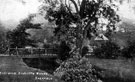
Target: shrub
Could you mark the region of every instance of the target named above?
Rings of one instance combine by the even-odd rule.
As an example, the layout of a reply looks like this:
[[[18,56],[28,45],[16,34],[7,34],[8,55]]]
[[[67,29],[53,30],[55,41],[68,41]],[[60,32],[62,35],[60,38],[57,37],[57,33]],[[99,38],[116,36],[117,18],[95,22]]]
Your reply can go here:
[[[122,51],[123,57],[128,58],[133,58],[135,55],[135,41],[131,42],[129,42],[128,47],[125,47]]]
[[[46,43],[45,43],[43,47],[46,48],[50,48],[50,44]]]
[[[89,50],[87,46],[84,46],[82,49],[82,57],[86,55],[87,54]]]
[[[71,49],[70,48],[66,43],[65,41],[62,41],[59,47],[59,51],[58,58],[63,61],[69,58],[70,56],[69,52],[70,52]]]
[[[101,46],[95,49],[94,50],[94,54],[96,57],[103,58],[112,59],[116,58],[121,54],[120,51],[120,47],[116,44],[110,41],[108,41],[106,42],[101,44]]]
[[[63,62],[60,66],[54,73],[54,75],[61,78],[61,80],[63,80],[65,82],[97,82],[98,79],[95,74],[97,74],[93,72],[95,72],[92,66],[88,61],[86,58],[81,59],[81,60],[77,58],[71,58]]]

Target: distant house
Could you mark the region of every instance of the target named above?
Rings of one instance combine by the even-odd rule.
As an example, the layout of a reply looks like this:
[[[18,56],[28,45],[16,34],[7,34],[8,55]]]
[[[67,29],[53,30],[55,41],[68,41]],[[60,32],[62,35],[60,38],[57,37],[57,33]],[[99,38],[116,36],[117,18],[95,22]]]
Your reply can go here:
[[[109,40],[105,35],[101,33],[102,34],[97,35],[99,36],[92,37],[92,39],[90,41],[90,47],[91,45],[93,49],[99,46],[103,43]]]
[[[98,41],[103,41],[101,40],[105,41],[110,40],[105,36],[103,35],[105,34],[100,34],[93,40]]]
[[[25,46],[26,49],[28,49],[32,48],[32,46]]]

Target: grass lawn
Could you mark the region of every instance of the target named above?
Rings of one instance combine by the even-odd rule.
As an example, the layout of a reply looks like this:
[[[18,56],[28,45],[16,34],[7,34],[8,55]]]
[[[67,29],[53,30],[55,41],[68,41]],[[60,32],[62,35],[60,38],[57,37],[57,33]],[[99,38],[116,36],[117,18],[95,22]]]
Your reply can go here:
[[[0,59],[0,82],[61,82],[61,81],[57,79],[59,78],[56,78],[53,76],[49,74],[44,71],[37,69],[28,67],[22,60],[21,58],[15,57],[1,56]]]
[[[112,81],[105,81],[108,82],[135,82],[135,61],[132,61],[132,62],[125,59],[101,59],[93,57],[89,58],[89,60],[91,64],[96,66],[104,70],[102,74],[102,75],[105,79],[109,78],[107,79]]]

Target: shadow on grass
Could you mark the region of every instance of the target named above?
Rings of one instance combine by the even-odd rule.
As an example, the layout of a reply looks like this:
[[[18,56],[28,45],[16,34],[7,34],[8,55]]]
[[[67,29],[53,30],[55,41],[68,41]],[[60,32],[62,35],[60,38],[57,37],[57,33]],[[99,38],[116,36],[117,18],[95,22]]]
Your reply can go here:
[[[30,67],[37,68],[45,71],[51,74],[53,74],[53,73],[59,66],[60,65],[55,62],[55,58],[49,58],[51,59],[47,58],[49,59],[39,58],[26,58],[22,60]]]

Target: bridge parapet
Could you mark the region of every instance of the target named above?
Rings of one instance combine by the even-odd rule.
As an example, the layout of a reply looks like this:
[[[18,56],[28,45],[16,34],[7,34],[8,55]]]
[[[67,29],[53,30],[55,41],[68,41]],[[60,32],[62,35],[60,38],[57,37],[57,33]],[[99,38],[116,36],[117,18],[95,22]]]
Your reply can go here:
[[[12,48],[8,49],[8,50],[6,54],[8,54],[10,56],[17,56],[25,58],[31,58],[44,57],[57,57],[58,51],[57,49],[47,48]]]

